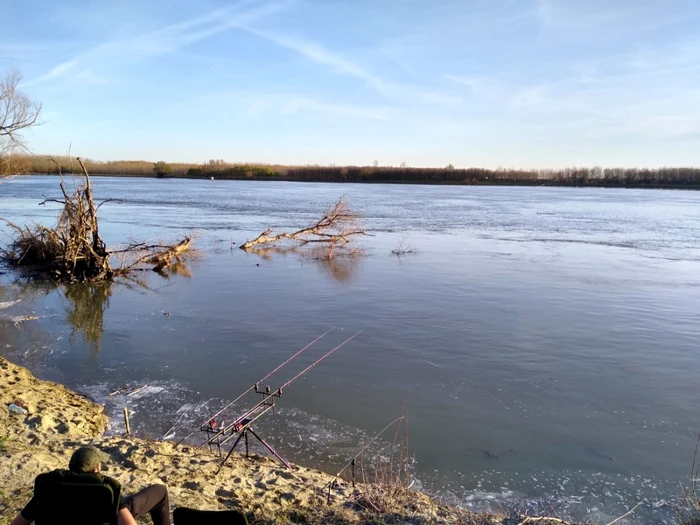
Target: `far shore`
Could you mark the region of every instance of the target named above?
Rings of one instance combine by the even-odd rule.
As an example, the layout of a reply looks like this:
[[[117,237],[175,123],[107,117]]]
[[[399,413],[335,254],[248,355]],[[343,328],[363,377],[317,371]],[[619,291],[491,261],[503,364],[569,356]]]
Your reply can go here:
[[[491,179],[487,180],[477,179],[453,180],[410,180],[377,178],[353,179],[338,177],[318,177],[320,178],[285,176],[242,176],[227,174],[195,175],[181,174],[172,174],[161,176],[155,174],[139,173],[110,173],[90,172],[90,177],[108,177],[134,179],[142,178],[153,179],[204,180],[247,181],[323,183],[338,184],[381,184],[423,186],[488,186],[511,187],[587,188],[634,189],[698,190],[700,190],[700,179],[696,182],[675,182],[661,183],[640,181],[624,182],[605,180],[568,181],[564,180],[559,181],[542,179],[534,180]],[[31,175],[58,176],[58,173],[35,173]],[[72,175],[68,172],[62,175]]]
[[[536,186],[681,189],[700,189],[700,167],[686,166],[674,166],[650,168],[630,167],[577,166],[545,169],[511,167],[493,169],[478,167],[459,168],[449,164],[444,167],[411,167],[403,163],[399,166],[381,166],[376,160],[371,166],[303,165],[286,165],[255,163],[233,163],[222,160],[211,160],[205,163],[176,163],[135,160],[100,161],[83,158],[82,161],[89,174],[96,176],[171,178],[188,179],[241,180],[343,183],[365,183],[451,185]],[[34,155],[30,156],[18,156],[15,163],[22,173],[45,174],[82,174],[82,169],[74,157]]]

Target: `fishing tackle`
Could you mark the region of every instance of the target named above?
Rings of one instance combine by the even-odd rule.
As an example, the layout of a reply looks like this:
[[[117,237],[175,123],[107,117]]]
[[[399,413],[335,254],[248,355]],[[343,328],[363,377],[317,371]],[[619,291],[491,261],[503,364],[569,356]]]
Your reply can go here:
[[[403,420],[406,416],[404,415],[394,420],[385,427],[377,434],[356,454],[352,457],[350,461],[338,471],[333,480],[325,485],[324,490],[327,486],[328,490],[327,503],[330,504],[331,493],[331,489],[338,486],[338,480],[340,476],[348,467],[352,467],[351,476],[352,474],[352,486],[355,487],[355,473],[356,459],[386,431],[395,424]]]
[[[175,445],[176,448],[178,446],[184,441],[193,435],[212,420],[221,414],[240,400],[247,394],[253,390],[257,389],[257,385],[270,377],[317,342],[323,338],[336,327],[332,327],[324,333],[319,336],[278,366],[236,398],[214,414],[210,416],[187,435],[180,439]]]
[[[220,456],[221,454],[221,446],[236,437],[235,442],[219,466],[218,473],[231,455],[241,440],[245,439],[246,457],[249,453],[249,434],[256,439],[287,468],[293,468],[272,447],[253,430],[252,425],[265,414],[275,410],[275,399],[282,397],[282,392],[294,382],[362,333],[360,330],[315,361],[275,390],[271,390],[268,386],[261,390],[260,382],[256,382],[246,393],[251,390],[263,396],[262,400],[246,411],[232,422],[226,425],[216,423],[212,424],[213,416],[199,429],[207,434],[206,442],[211,452],[213,444],[217,447]],[[220,410],[216,415],[220,415],[224,410]]]

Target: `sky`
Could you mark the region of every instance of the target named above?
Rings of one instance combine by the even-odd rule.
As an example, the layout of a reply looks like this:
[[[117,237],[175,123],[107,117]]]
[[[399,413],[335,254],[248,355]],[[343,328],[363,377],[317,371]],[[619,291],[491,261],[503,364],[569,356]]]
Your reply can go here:
[[[700,166],[700,0],[159,0],[41,0],[0,0],[0,75],[14,67],[22,71],[22,92],[43,104],[42,125],[25,135],[31,151],[40,154],[72,154],[99,160],[134,159],[197,162],[214,160],[291,164],[427,166],[552,168],[570,166]]]

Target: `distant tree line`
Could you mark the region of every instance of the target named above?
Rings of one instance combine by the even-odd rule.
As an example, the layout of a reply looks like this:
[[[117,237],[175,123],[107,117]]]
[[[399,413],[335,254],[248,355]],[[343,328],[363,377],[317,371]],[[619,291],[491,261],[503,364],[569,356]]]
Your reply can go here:
[[[101,161],[83,160],[90,174],[122,176],[244,180],[277,180],[323,182],[396,183],[471,185],[535,185],[568,186],[700,188],[700,168],[606,168],[600,167],[533,170],[468,168],[456,170],[451,164],[444,168],[426,168],[367,166],[293,166],[227,163],[222,160],[212,160],[203,164],[174,163],[139,161]],[[25,171],[29,173],[57,174],[59,165],[63,174],[78,173],[79,167],[70,157],[58,157],[22,156],[16,161],[25,163]]]
[[[196,164],[173,163],[141,161],[97,161],[83,158],[83,163],[91,175],[105,175],[143,177],[163,176],[184,177],[188,170]],[[24,171],[28,173],[43,174],[58,174],[59,168],[63,174],[74,174],[81,173],[81,169],[74,158],[66,156],[49,156],[23,156],[26,166]]]

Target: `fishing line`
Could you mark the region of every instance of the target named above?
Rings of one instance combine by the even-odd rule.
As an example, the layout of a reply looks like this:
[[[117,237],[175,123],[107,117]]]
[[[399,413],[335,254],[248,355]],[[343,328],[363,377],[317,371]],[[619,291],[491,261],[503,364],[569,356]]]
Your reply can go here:
[[[289,380],[271,394],[265,394],[268,396],[273,395],[278,397],[282,395],[282,390],[301,377],[332,354],[361,334],[364,330],[361,330],[356,333],[332,349],[295,376]],[[231,424],[225,426],[218,431],[216,436],[223,435],[231,428],[234,428],[245,420],[251,418],[258,410],[265,409],[262,413],[254,417],[246,426],[251,422],[256,420],[270,408],[265,399],[240,416]],[[258,389],[259,384],[255,383],[246,393],[253,389],[261,393]],[[208,437],[202,444],[212,441],[212,438]],[[217,415],[224,411],[222,410],[217,414],[206,421],[209,422]]]
[[[268,374],[258,381],[256,382],[249,388],[235,399],[217,412],[209,417],[186,436],[179,440],[175,445],[177,447],[185,440],[189,438],[203,426],[232,406],[255,388],[256,385],[267,379],[310,347],[331,332],[336,327],[332,327],[304,347],[298,351]]]
[[[395,420],[390,423],[383,429],[354,456],[352,458],[340,471],[336,474],[335,479],[337,482],[337,479],[357,458],[387,430],[393,425],[398,422],[404,419],[406,416],[401,416]]]

